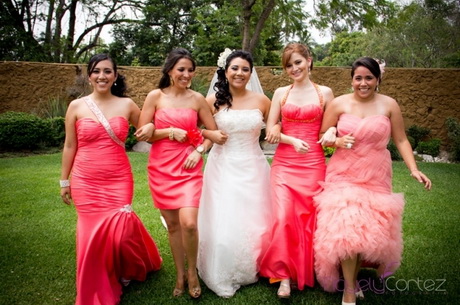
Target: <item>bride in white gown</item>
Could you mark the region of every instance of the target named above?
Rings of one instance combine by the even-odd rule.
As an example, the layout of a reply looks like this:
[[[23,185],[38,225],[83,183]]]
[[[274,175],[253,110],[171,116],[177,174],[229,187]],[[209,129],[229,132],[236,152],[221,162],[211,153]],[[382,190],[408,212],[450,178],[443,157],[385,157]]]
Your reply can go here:
[[[200,240],[199,244],[198,265],[199,274],[207,287],[221,297],[232,297],[240,287],[257,281],[260,261],[268,244],[271,225],[269,186],[270,167],[259,145],[259,135],[269,112],[270,102],[266,96],[246,89],[253,67],[252,57],[247,51],[234,51],[227,57],[224,68],[218,69],[217,93],[207,98],[215,113],[214,117],[219,130],[229,136],[224,145],[214,145],[209,154],[204,174],[204,181],[198,219]]]

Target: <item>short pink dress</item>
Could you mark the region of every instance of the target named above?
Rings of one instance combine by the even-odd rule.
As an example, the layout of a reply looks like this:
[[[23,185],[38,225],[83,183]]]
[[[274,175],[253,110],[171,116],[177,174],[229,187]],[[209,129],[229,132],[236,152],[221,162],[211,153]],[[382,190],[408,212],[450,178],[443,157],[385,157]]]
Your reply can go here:
[[[381,115],[370,116],[362,119],[350,114],[341,114],[338,123],[338,135],[342,136],[353,132],[355,143],[351,149],[338,148],[332,157],[327,167],[326,179],[323,192],[315,197],[318,214],[317,219],[317,229],[315,235],[315,268],[318,281],[326,291],[335,291],[339,282],[340,261],[354,255],[359,254],[361,259],[368,263],[381,266],[383,275],[391,274],[400,265],[402,250],[402,237],[401,228],[404,203],[403,195],[392,193],[392,164],[390,153],[386,148],[391,134],[391,125],[388,117]]]
[[[262,260],[260,270],[262,276],[274,279],[290,279],[297,286],[299,290],[303,290],[306,285],[312,287],[314,283],[314,271],[313,238],[316,222],[316,212],[312,197],[322,191],[319,182],[324,180],[326,167],[324,153],[321,145],[317,143],[323,114],[323,98],[319,87],[315,84],[320,102],[319,104],[308,104],[300,107],[286,102],[286,96],[282,102],[282,133],[307,141],[310,147],[308,153],[304,154],[297,153],[292,145],[280,143],[275,154],[271,169],[271,181],[272,211],[274,218],[274,225],[271,232],[271,243]]]
[[[185,169],[183,165],[188,156],[196,149],[187,141],[182,143],[175,140],[171,141],[168,137],[160,140],[153,142],[150,152],[148,164],[148,170],[149,184],[155,207],[159,209],[178,209],[184,207],[199,207],[203,178],[202,168],[204,164],[202,160],[192,169]],[[187,131],[193,130],[197,128],[198,114],[195,110],[187,108],[160,108],[155,112],[154,123],[157,129],[163,129],[171,127],[183,129]]]
[[[130,163],[124,147],[114,142],[101,124],[90,118],[82,118],[77,121],[76,128],[78,143],[78,147],[72,170],[71,183],[71,192],[78,216],[77,227],[77,290],[76,303],[81,305],[118,304],[122,293],[121,279],[144,281],[148,272],[160,269],[162,261],[156,245],[139,218],[134,212],[131,205],[133,197],[133,179]],[[128,134],[129,124],[124,117],[114,117],[108,120],[116,136],[124,142]]]

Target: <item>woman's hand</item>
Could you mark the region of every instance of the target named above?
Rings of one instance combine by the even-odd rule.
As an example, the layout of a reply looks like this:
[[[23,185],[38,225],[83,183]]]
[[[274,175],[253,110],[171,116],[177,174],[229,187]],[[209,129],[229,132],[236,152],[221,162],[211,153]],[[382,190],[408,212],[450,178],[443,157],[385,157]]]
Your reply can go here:
[[[61,198],[65,204],[70,205],[71,203],[71,192],[70,187],[64,187],[60,189]]]
[[[145,125],[144,125],[137,129],[135,133],[134,134],[136,137],[138,141],[146,141],[152,137],[155,129],[155,127],[153,123],[149,123]]]
[[[293,145],[296,152],[304,154],[308,152],[309,148],[310,148],[307,142],[301,140],[296,138],[294,138],[292,142],[292,146]]]
[[[417,170],[412,170],[411,172],[411,176],[417,180],[419,182],[424,184],[425,189],[430,190],[432,185],[432,183],[430,179],[424,174],[421,171]]]
[[[221,145],[225,144],[228,139],[228,134],[220,130],[204,130],[203,132],[203,136],[206,138],[219,145]]]
[[[319,140],[317,143],[319,143],[323,146],[333,146],[335,142],[337,137],[336,136],[337,131],[336,127],[330,127],[323,135]]]
[[[349,134],[342,137],[337,137],[335,142],[335,146],[339,148],[351,149],[353,146],[355,142],[355,137],[352,136],[352,133]]]
[[[267,133],[265,139],[268,143],[273,144],[278,144],[281,138],[281,124],[275,124],[270,130],[266,130]]]
[[[170,127],[173,128],[173,136],[174,140],[175,140],[182,143],[186,141],[187,139],[187,131],[179,128]]]
[[[187,158],[184,163],[183,167],[185,168],[183,169],[193,169],[200,161],[202,157],[202,156],[198,151],[194,150]]]

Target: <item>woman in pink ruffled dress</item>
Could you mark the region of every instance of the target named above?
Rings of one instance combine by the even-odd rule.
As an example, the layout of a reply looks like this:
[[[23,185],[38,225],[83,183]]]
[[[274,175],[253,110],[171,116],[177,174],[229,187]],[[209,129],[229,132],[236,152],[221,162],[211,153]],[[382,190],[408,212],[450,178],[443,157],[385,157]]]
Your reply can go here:
[[[315,251],[315,268],[318,281],[326,291],[338,290],[340,266],[343,274],[344,282],[342,304],[355,304],[357,296],[364,297],[357,284],[357,275],[362,262],[378,265],[381,272],[388,274],[394,271],[400,264],[402,249],[401,219],[404,205],[403,194],[392,194],[392,164],[389,152],[386,148],[391,136],[412,176],[427,188],[431,189],[431,182],[417,167],[410,144],[406,136],[401,111],[396,101],[392,98],[378,93],[378,88],[382,74],[378,61],[365,56],[354,62],[351,71],[353,92],[336,98],[327,106],[321,128],[322,132],[337,126],[338,136],[334,145],[337,149],[328,164],[323,192],[315,197],[318,214],[314,245]]]
[[[270,282],[281,282],[277,293],[279,298],[289,298],[291,290],[291,284],[296,286],[301,291],[306,286],[314,287],[313,237],[316,221],[316,213],[312,197],[322,191],[318,181],[323,181],[326,168],[324,153],[321,145],[317,142],[323,114],[323,108],[333,97],[332,90],[328,87],[316,85],[309,78],[310,71],[313,66],[313,62],[309,49],[301,44],[293,43],[286,46],[282,55],[282,63],[286,72],[293,81],[292,85],[277,89],[274,94],[267,123],[267,141],[272,142],[280,142],[276,150],[271,169],[271,178],[272,212],[274,219],[274,224],[271,231],[270,245],[261,262],[260,272],[262,276],[270,278]],[[278,133],[280,124],[282,134]]]
[[[140,110],[132,100],[124,95],[126,89],[124,78],[118,74],[115,62],[105,54],[92,56],[87,69],[88,79],[94,91],[89,95],[73,101],[69,105],[65,119],[66,135],[62,159],[61,183],[61,197],[66,204],[70,204],[72,199],[78,214],[77,229],[77,274],[76,285],[77,289],[76,304],[82,305],[119,304],[123,286],[128,284],[130,280],[144,281],[148,272],[160,269],[162,260],[154,242],[139,218],[132,210],[133,186],[133,177],[129,160],[123,144],[128,134],[129,123],[137,126]],[[145,131],[151,133],[153,124],[144,127]],[[71,184],[68,180],[71,173]]]
[[[211,147],[211,140],[204,140],[197,126],[203,124],[209,130],[215,130],[216,126],[210,108],[201,94],[190,89],[190,85],[195,72],[196,65],[189,51],[178,47],[170,52],[162,69],[163,74],[159,84],[159,89],[152,90],[147,96],[142,109],[140,124],[148,124],[153,121],[155,125],[153,137],[149,140],[153,142],[150,153],[148,165],[149,184],[155,207],[159,209],[167,225],[169,239],[176,270],[176,283],[172,295],[176,297],[183,295],[188,281],[188,291],[191,297],[197,298],[202,294],[196,267],[197,263],[198,240],[197,219],[203,180],[202,169],[203,165],[202,154]]]

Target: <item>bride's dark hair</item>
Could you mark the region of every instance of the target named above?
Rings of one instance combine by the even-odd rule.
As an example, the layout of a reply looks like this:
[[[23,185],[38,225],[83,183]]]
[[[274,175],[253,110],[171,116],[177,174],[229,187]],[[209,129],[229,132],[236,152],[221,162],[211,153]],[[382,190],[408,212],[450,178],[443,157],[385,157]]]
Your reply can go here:
[[[249,52],[240,50],[236,50],[229,55],[226,60],[225,68],[218,68],[217,73],[217,81],[214,86],[214,90],[216,91],[216,100],[214,106],[218,111],[220,106],[225,105],[229,108],[232,106],[232,96],[229,89],[229,84],[227,79],[225,73],[229,67],[230,62],[235,58],[241,58],[249,62],[251,72],[252,74],[253,66],[253,60],[252,56]]]

